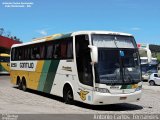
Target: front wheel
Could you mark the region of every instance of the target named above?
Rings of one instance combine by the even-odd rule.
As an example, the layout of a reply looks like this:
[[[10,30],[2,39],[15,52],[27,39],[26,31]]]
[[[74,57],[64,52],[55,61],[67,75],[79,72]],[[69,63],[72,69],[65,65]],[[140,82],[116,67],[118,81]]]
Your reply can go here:
[[[63,93],[63,98],[65,103],[68,104],[72,104],[74,99],[73,98],[73,93],[71,88],[66,88]]]

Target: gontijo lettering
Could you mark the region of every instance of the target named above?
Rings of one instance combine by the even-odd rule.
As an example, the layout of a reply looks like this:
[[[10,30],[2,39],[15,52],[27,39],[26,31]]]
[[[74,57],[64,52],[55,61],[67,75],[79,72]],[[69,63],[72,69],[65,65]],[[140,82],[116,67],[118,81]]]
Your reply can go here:
[[[20,63],[20,68],[34,68],[34,63],[30,63],[24,62],[25,63]]]

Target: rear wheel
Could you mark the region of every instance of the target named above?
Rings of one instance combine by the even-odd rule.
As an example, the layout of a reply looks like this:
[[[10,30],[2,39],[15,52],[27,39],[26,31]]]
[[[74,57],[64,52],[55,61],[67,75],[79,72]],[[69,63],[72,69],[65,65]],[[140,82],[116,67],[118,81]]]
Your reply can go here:
[[[155,82],[153,80],[148,83],[152,86],[155,85]]]
[[[27,90],[26,81],[24,77],[22,80],[22,90],[25,91]]]
[[[22,90],[20,89],[22,89],[22,84],[21,80],[19,80],[17,81],[18,89]]]
[[[64,89],[63,96],[64,102],[67,104],[72,104],[74,99],[73,98],[73,93],[71,88],[69,87],[68,87]]]

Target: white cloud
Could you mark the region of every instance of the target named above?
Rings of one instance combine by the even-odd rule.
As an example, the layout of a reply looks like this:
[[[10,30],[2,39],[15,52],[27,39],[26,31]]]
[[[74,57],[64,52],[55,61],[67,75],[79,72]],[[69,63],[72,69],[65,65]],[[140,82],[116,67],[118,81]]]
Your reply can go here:
[[[136,31],[137,31],[142,29],[138,27],[134,27],[130,29]]]
[[[43,29],[41,30],[37,30],[38,33],[42,35],[47,35],[47,33],[48,35],[47,30]]]
[[[46,28],[41,28],[36,30],[35,32],[36,32],[42,35],[48,35],[48,31],[52,30],[50,29],[52,28],[44,27]]]

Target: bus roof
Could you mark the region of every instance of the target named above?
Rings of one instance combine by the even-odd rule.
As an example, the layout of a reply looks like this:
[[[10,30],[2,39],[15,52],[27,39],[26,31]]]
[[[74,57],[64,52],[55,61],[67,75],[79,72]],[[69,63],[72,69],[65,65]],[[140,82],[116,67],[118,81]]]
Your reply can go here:
[[[119,32],[107,31],[76,31],[78,32],[73,32],[72,35],[86,34],[105,34],[118,35],[131,36],[133,36],[131,34]]]
[[[55,34],[48,36],[43,37],[34,39],[30,42],[19,44],[15,44],[11,47],[16,47],[20,46],[33,44],[38,43],[44,42],[47,41],[60,39],[70,37],[75,35],[88,34],[105,34],[118,35],[129,36],[133,36],[131,34],[119,32],[107,31],[76,31],[78,32],[73,32],[65,34]]]

